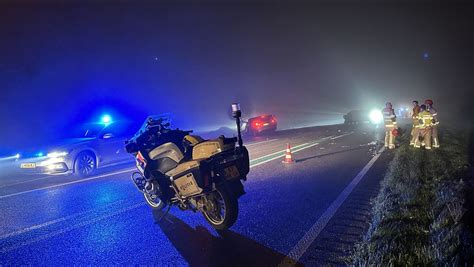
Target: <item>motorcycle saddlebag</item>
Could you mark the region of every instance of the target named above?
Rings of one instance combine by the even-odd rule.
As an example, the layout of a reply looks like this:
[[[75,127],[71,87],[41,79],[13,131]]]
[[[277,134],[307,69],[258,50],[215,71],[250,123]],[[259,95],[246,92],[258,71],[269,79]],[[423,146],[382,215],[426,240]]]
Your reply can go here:
[[[224,136],[220,136],[219,138],[211,140],[204,141],[194,146],[192,156],[192,160],[206,159],[214,156],[220,153],[233,150],[235,147],[236,138],[225,138]]]
[[[173,178],[173,182],[181,195],[184,196],[190,196],[194,195],[199,194],[209,185],[209,170],[206,163],[207,162],[192,160],[180,164],[175,168],[165,174]]]
[[[219,161],[219,165],[221,169],[222,174],[226,177],[226,180],[242,179],[245,180],[250,168],[248,151],[245,146],[241,147],[238,147],[233,151],[227,153],[223,153],[214,158]]]

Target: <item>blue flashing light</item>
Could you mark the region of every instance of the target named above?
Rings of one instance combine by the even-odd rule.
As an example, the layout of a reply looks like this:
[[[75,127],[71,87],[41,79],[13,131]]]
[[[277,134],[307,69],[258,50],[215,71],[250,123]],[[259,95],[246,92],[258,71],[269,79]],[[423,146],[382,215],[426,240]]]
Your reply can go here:
[[[40,152],[36,153],[37,158],[38,157],[40,157],[44,156],[44,153],[43,152]]]
[[[426,60],[430,59],[429,58],[429,54],[430,53],[427,52],[423,53],[423,58]]]
[[[106,114],[104,114],[103,116],[102,114],[101,121],[104,125],[108,125],[108,124],[112,123],[112,117],[110,115]]]

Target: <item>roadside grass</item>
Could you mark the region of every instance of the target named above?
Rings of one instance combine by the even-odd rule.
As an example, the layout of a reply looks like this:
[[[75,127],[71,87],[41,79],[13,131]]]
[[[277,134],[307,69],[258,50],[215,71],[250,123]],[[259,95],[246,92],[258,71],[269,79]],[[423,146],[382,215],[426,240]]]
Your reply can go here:
[[[377,197],[373,200],[372,217],[369,228],[362,241],[358,243],[349,259],[349,264],[358,266],[377,265],[401,265],[405,266],[434,265],[463,265],[474,262],[473,234],[468,230],[464,216],[467,208],[466,203],[469,159],[468,155],[469,141],[467,132],[442,131],[441,136],[441,148],[431,151],[412,148],[408,144],[408,136],[402,136],[401,144],[389,166],[387,173],[381,183],[381,188]]]

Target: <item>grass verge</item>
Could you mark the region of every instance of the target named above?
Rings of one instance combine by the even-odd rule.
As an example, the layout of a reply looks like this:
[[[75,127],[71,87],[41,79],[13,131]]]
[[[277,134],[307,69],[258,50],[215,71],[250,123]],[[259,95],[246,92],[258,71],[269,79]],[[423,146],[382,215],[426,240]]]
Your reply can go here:
[[[468,172],[469,166],[469,136],[467,132],[457,132],[443,131],[441,137],[442,147],[434,151],[415,149],[408,145],[408,137],[402,137],[400,149],[394,151],[395,155],[382,182],[379,194],[373,201],[372,219],[368,230],[363,240],[357,244],[350,258],[350,264],[363,266],[370,265],[471,265],[474,261],[473,235],[469,230],[466,211],[470,208],[466,201],[468,195],[473,193],[468,185],[471,178]]]

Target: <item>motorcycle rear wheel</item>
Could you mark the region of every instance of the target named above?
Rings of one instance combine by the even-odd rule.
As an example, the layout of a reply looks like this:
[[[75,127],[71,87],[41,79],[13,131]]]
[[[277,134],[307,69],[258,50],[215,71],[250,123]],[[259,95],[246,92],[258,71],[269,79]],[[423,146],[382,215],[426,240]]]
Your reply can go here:
[[[238,213],[238,203],[237,199],[227,187],[221,185],[217,187],[217,190],[211,193],[208,197],[208,201],[210,201],[207,206],[206,211],[203,211],[203,215],[210,225],[217,230],[224,230],[230,228],[234,224],[237,219]]]
[[[149,206],[154,210],[161,210],[166,206],[164,202],[157,196],[146,193],[143,193],[144,197],[148,205]]]

